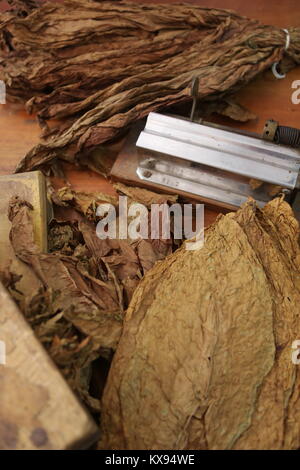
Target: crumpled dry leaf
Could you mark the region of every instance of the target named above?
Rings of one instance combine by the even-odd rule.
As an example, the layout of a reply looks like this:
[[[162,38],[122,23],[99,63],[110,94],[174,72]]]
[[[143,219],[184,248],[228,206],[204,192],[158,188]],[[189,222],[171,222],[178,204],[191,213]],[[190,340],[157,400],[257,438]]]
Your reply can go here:
[[[36,333],[66,377],[73,388],[94,410],[99,408],[99,403],[90,396],[88,390],[81,384],[80,371],[85,368],[90,369],[92,362],[100,356],[103,351],[112,350],[116,348],[122,329],[122,313],[125,308],[120,306],[118,289],[113,280],[108,277],[105,282],[90,275],[89,259],[91,255],[88,251],[81,248],[78,228],[68,225],[56,225],[55,241],[52,245],[53,253],[47,254],[40,253],[34,241],[32,222],[30,214],[32,206],[16,197],[10,202],[9,215],[12,225],[10,236],[12,245],[17,256],[31,267],[42,283],[40,290],[32,299],[22,298],[16,290],[14,296],[28,320],[32,325]],[[64,254],[68,244],[68,255]],[[67,227],[67,243],[65,236]],[[60,235],[62,227],[64,234]],[[102,285],[100,290],[98,284]]]
[[[0,280],[4,287],[8,290],[12,289],[13,290],[17,290],[16,286],[17,282],[21,279],[22,276],[18,274],[11,272],[9,266],[7,266],[2,270],[0,272]]]
[[[252,178],[249,180],[249,184],[251,188],[252,189],[254,190],[260,188],[264,183],[263,181]]]
[[[40,123],[45,127],[45,138],[25,156],[16,171],[26,171],[49,163],[58,157],[69,161],[86,156],[101,145],[114,139],[134,122],[146,116],[153,111],[190,100],[190,83],[196,75],[199,79],[199,99],[217,101],[226,99],[238,89],[274,63],[284,58],[289,60],[289,67],[299,63],[300,28],[289,28],[291,46],[286,50],[286,33],[279,27],[266,26],[230,11],[212,9],[186,4],[166,5],[84,0],[69,0],[59,3],[45,3],[23,18],[13,12],[1,14],[0,33],[0,76],[7,84],[7,91],[10,98],[26,101],[27,110],[37,112]],[[241,108],[222,102],[219,109],[235,118],[247,117]],[[58,128],[47,131],[46,121],[53,118],[63,120]]]
[[[130,300],[134,288],[145,273],[148,270],[154,265],[156,261],[163,259],[173,251],[175,247],[172,239],[163,240],[160,236],[156,239],[122,240],[101,240],[96,236],[95,229],[92,223],[87,223],[83,220],[79,225],[79,230],[82,234],[86,245],[93,254],[94,260],[98,264],[102,261],[113,267],[118,279],[124,285],[127,301]],[[89,194],[75,191],[68,187],[65,187],[55,192],[51,187],[51,197],[54,204],[66,207],[74,207],[78,212],[86,217],[89,221],[94,222],[98,219],[96,212],[98,205],[102,203],[111,203],[116,209],[116,214],[118,214],[118,198],[113,196],[100,193],[95,193]],[[133,203],[141,203],[150,209],[152,204],[171,204],[177,201],[178,196],[157,193],[142,188],[132,187],[119,183],[115,183],[113,188],[118,192],[128,197],[128,207]],[[150,227],[151,216],[149,212],[149,225]],[[56,239],[55,243],[60,243]],[[107,255],[111,252],[109,258]]]
[[[38,7],[42,0],[36,0],[38,1],[32,0],[7,0],[7,3],[12,5],[13,9],[19,17],[23,18],[27,16],[28,14],[32,12],[32,10]]]
[[[173,246],[172,240],[121,240],[99,239],[96,234],[96,207],[101,202],[117,203],[117,198],[99,194],[78,193],[66,187],[57,192],[51,188],[51,197],[54,203],[66,208],[73,207],[82,215],[82,219],[71,222],[53,219],[50,224],[48,238],[49,254],[41,254],[34,241],[33,229],[31,217],[32,206],[16,197],[9,202],[9,217],[12,223],[10,237],[12,245],[17,256],[31,267],[40,280],[40,289],[31,299],[27,298],[16,288],[20,278],[7,270],[0,275],[37,335],[72,387],[92,411],[99,412],[100,408],[99,400],[100,393],[97,387],[92,396],[90,392],[97,360],[104,357],[110,364],[112,352],[116,349],[122,330],[123,317],[134,292],[142,277],[154,264],[172,252]],[[159,196],[151,193],[153,198]]]
[[[143,204],[149,208],[154,204],[175,203],[179,197],[177,195],[159,194],[144,188],[134,187],[128,186],[122,183],[115,183],[113,186],[116,191],[124,195],[128,196],[131,202],[135,202]]]
[[[213,113],[215,113],[229,117],[234,120],[238,121],[243,122],[256,119],[258,117],[249,110],[240,104],[233,98],[228,97],[217,101],[216,100],[208,101],[201,102],[201,106],[199,110],[196,111],[196,117],[207,118]]]
[[[300,371],[292,362],[291,349],[293,341],[300,338],[300,250],[298,242],[299,226],[288,204],[278,197],[259,211],[253,200],[246,203],[238,212],[220,216],[214,224],[206,230],[205,243],[202,249],[191,251],[182,248],[149,271],[136,290],[127,312],[122,337],[112,363],[102,402],[102,428],[101,449],[294,449],[300,448]]]
[[[96,220],[96,210],[98,205],[102,203],[109,203],[113,205],[117,205],[117,198],[113,196],[107,194],[101,193],[90,193],[92,194],[72,190],[70,187],[66,186],[56,191],[51,190],[51,197],[54,204],[64,207],[68,206],[73,207],[79,212],[84,215],[87,219],[92,220]]]

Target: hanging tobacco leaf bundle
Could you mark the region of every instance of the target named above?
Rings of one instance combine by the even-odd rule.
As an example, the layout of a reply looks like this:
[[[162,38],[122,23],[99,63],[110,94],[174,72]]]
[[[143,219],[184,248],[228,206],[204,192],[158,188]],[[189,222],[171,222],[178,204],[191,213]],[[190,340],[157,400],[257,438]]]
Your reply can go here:
[[[41,124],[45,129],[44,139],[27,154],[18,167],[18,171],[31,170],[58,157],[72,161],[80,156],[89,154],[92,150],[116,137],[133,122],[144,117],[151,111],[189,100],[189,88],[193,77],[199,77],[199,98],[206,101],[217,102],[221,111],[233,117],[246,119],[250,114],[243,114],[237,105],[227,101],[227,97],[262,71],[285,58],[288,68],[300,63],[300,28],[290,28],[290,46],[286,51],[286,33],[277,27],[267,26],[240,16],[230,11],[210,9],[188,4],[164,5],[138,4],[121,2],[78,0],[68,0],[59,4],[47,3],[37,7],[34,3],[23,1],[24,7],[1,15],[0,32],[0,77],[6,82],[8,94],[13,98],[25,101],[29,112],[37,112]],[[48,131],[45,122],[53,118],[63,120],[63,125]]]
[[[300,339],[300,269],[299,226],[288,204],[278,197],[259,211],[253,200],[246,203],[238,212],[219,217],[215,224],[207,229],[203,248],[196,251],[185,250],[184,246],[164,261],[157,263],[141,282],[135,292],[126,315],[122,337],[112,363],[102,402],[102,430],[101,449],[294,449],[300,448],[300,369],[292,360],[293,342]]]

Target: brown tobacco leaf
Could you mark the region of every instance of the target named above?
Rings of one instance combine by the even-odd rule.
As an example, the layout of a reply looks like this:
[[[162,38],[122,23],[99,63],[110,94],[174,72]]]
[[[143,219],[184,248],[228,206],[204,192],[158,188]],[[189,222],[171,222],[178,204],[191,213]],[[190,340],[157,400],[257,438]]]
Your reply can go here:
[[[49,252],[59,251],[64,254],[68,255],[73,253],[74,249],[78,244],[76,238],[76,233],[74,225],[70,225],[69,223],[64,223],[54,220],[51,224],[48,235],[48,248]]]
[[[163,240],[160,235],[157,239],[125,240],[100,240],[96,235],[95,226],[82,221],[78,227],[83,236],[86,245],[92,253],[96,263],[103,261],[112,267],[122,285],[124,286],[128,301],[131,297],[133,288],[137,285],[143,274],[153,266],[156,261],[163,259],[173,251],[173,243],[171,239]],[[118,217],[118,198],[100,193],[95,193],[89,194],[75,191],[65,187],[57,191],[51,190],[51,198],[56,205],[61,205],[65,207],[73,207],[87,218],[91,222],[97,220],[96,209],[99,204],[107,202],[115,206]],[[131,203],[136,202],[143,204],[151,210],[151,204],[171,204],[177,202],[177,196],[164,194],[159,194],[142,188],[130,187],[120,183],[114,184],[115,190],[129,198],[128,209]],[[51,243],[61,243],[61,238],[66,235],[67,228],[59,227],[61,236],[52,241]],[[151,215],[149,211],[149,225],[150,227]],[[64,233],[62,237],[62,229]]]
[[[38,3],[42,1],[43,0],[36,0],[38,1],[32,0],[8,0],[8,2],[7,3],[12,5],[14,10],[19,17],[25,17],[34,9],[38,7]]]
[[[56,191],[52,190],[51,195],[52,201],[57,205],[65,207],[69,206],[74,208],[83,215],[89,220],[96,220],[96,210],[98,205],[102,203],[108,203],[113,205],[117,205],[117,197],[102,193],[91,193],[77,192],[66,186]]]
[[[70,225],[57,225],[52,245],[53,253],[47,254],[40,253],[34,241],[32,222],[30,213],[32,208],[25,202],[15,198],[10,203],[9,217],[12,223],[10,235],[12,245],[17,256],[31,267],[42,283],[40,290],[32,299],[24,299],[16,290],[11,282],[11,291],[28,320],[32,325],[38,337],[46,347],[53,359],[67,378],[72,387],[94,411],[99,411],[99,403],[89,393],[89,380],[82,381],[82,373],[90,373],[92,362],[100,356],[107,355],[107,350],[114,350],[118,343],[122,328],[122,314],[125,307],[119,303],[119,288],[114,279],[109,275],[102,281],[97,269],[93,265],[90,254],[87,248],[82,247],[78,229]],[[68,256],[63,253],[68,252]]]
[[[202,101],[200,109],[196,111],[196,116],[200,118],[205,118],[209,117],[213,113],[217,113],[229,117],[234,120],[238,121],[243,122],[256,119],[257,116],[240,104],[236,102],[233,98],[229,98],[217,100],[207,101]]]
[[[114,142],[105,144],[98,146],[92,151],[78,159],[79,164],[84,167],[86,167],[95,172],[100,174],[106,178],[110,175],[112,168],[118,154],[121,150],[124,143],[124,139],[120,138]],[[52,171],[52,164],[51,169]]]
[[[276,196],[280,195],[280,194],[284,188],[282,186],[271,184],[267,184],[267,191],[269,195],[273,198]]]
[[[122,330],[124,313],[141,278],[154,264],[172,252],[173,247],[172,240],[121,240],[99,239],[96,234],[95,215],[96,206],[102,202],[117,203],[117,198],[96,193],[92,194],[78,193],[66,187],[56,192],[50,187],[53,202],[65,208],[73,207],[82,214],[81,219],[73,222],[52,220],[49,229],[49,254],[40,253],[35,243],[31,215],[33,208],[25,201],[15,198],[10,201],[9,215],[12,225],[10,236],[12,245],[17,256],[30,266],[40,280],[40,290],[30,299],[25,297],[18,289],[17,284],[20,279],[7,269],[0,275],[39,338],[70,384],[92,411],[100,412],[99,400],[94,397],[100,397],[99,387],[91,396],[90,390],[97,361],[104,358],[110,364],[112,352],[116,349]],[[97,373],[97,381],[103,370],[102,366]],[[160,196],[149,192],[154,199]]]
[[[133,201],[138,203],[143,204],[150,208],[151,204],[175,203],[179,197],[177,195],[173,195],[163,194],[156,193],[147,189],[136,187],[131,187],[121,183],[115,183],[113,186],[116,191],[120,193],[129,197]]]
[[[6,82],[9,98],[25,101],[29,112],[37,112],[40,123],[46,130],[45,121],[55,118],[62,121],[61,125],[45,134],[44,139],[23,158],[16,171],[25,171],[53,161],[57,157],[71,161],[78,158],[83,160],[101,145],[114,139],[134,122],[155,111],[177,103],[189,102],[190,98],[190,83],[196,75],[199,79],[199,100],[218,102],[220,112],[242,120],[253,117],[237,105],[226,101],[235,91],[266,69],[283,58],[289,62],[289,68],[299,63],[300,37],[300,28],[290,28],[290,47],[285,51],[286,34],[281,28],[263,25],[256,21],[242,17],[230,11],[211,9],[189,4],[163,5],[104,1],[69,0],[59,3],[44,3],[22,19],[16,12],[2,13],[0,23],[0,78]]]
[[[74,256],[70,257],[54,253],[46,254],[40,253],[34,241],[30,210],[27,204],[17,198],[11,202],[9,217],[12,223],[10,235],[12,245],[16,254],[21,260],[30,265],[37,275],[45,288],[51,289],[57,293],[57,297],[54,302],[55,307],[64,312],[64,316],[72,322],[74,326],[87,335],[92,335],[97,347],[115,348],[121,331],[122,324],[116,315],[120,313],[116,294],[113,284],[109,285],[104,284],[104,290],[108,295],[99,297],[86,276],[82,275],[77,268],[79,260]],[[110,328],[112,332],[109,336]]]
[[[249,183],[250,187],[254,190],[261,187],[264,183],[265,182],[252,178],[249,181]]]
[[[95,265],[103,266],[107,271],[107,276],[110,277],[112,282],[116,287],[118,294],[118,302],[122,312],[127,308],[128,302],[131,298],[132,292],[127,290],[127,282],[132,286],[136,287],[142,276],[142,270],[136,253],[127,240],[110,240],[112,239],[101,240],[97,237],[95,229],[92,225],[82,222],[80,228],[84,238],[84,242],[92,254]]]
[[[93,362],[100,356],[106,357],[116,348],[122,329],[122,313],[125,307],[119,303],[119,287],[109,274],[102,280],[87,248],[83,246],[83,237],[77,226],[70,224],[59,224],[53,221],[50,231],[50,244],[53,254],[41,254],[35,245],[30,214],[32,208],[25,202],[16,198],[11,201],[9,215],[12,224],[11,241],[17,256],[31,267],[41,281],[40,291],[31,299],[24,298],[14,285],[17,279],[6,274],[5,278],[10,284],[10,291],[33,328],[36,334],[64,375],[73,389],[84,401],[91,410],[98,412],[100,408],[99,400],[90,395],[90,386]]]
[[[273,198],[276,196],[280,196],[281,193],[284,188],[281,186],[268,183],[265,183],[262,181],[255,179],[253,179],[253,178],[249,180],[249,184],[252,189],[254,190],[263,186],[265,187],[268,194]]]
[[[300,371],[292,362],[291,351],[292,342],[300,337],[300,251],[298,241],[299,227],[288,204],[281,199],[275,199],[262,210],[258,209],[253,200],[246,203],[238,212],[220,216],[214,224],[206,230],[204,248],[194,251],[185,250],[184,246],[148,272],[136,290],[127,312],[123,333],[111,367],[102,402],[102,428],[101,449],[296,449],[300,447]]]

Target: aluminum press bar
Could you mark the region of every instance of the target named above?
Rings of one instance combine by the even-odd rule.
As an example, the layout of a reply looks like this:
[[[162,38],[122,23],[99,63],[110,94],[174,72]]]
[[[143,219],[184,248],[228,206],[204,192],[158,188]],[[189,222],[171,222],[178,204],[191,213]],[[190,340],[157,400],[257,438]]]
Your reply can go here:
[[[203,125],[178,118],[155,113],[150,113],[144,130],[140,135],[137,142],[138,147],[151,151],[179,158],[248,177],[285,187],[291,189],[295,188],[300,168],[300,158],[299,151],[285,146],[280,146],[268,141],[218,128]]]

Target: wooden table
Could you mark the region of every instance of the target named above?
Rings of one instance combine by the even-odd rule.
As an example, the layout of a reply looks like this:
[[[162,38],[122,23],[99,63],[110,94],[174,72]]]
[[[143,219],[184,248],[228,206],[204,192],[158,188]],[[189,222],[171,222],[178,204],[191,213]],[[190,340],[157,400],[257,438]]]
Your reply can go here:
[[[296,127],[300,127],[300,105],[292,104],[291,97],[293,91],[292,84],[295,80],[300,80],[300,66],[289,73],[284,80],[276,80],[270,71],[264,73],[238,93],[238,101],[259,116],[256,121],[240,124],[228,119],[218,119],[218,122],[243,129],[261,132],[266,119],[273,118],[282,124]],[[15,167],[19,161],[30,148],[38,142],[40,130],[35,117],[27,115],[24,111],[10,105],[0,105],[0,126],[1,130],[0,151],[0,174],[8,174],[13,172]],[[279,0],[254,0],[247,2],[243,0],[191,0],[192,3],[207,7],[232,9],[240,14],[257,19],[266,24],[270,24],[285,28],[293,26],[300,26],[300,0],[287,0],[283,2]],[[69,165],[65,166],[67,178],[74,189],[90,192],[95,191],[102,191],[112,195],[114,191],[109,181],[89,170],[81,170]],[[218,213],[206,210],[206,224],[212,223]],[[57,179],[53,181],[56,187],[66,183]],[[160,3],[176,3],[172,0],[168,0]],[[153,4],[160,2],[156,0],[152,0]],[[137,0],[136,3],[143,3]]]

